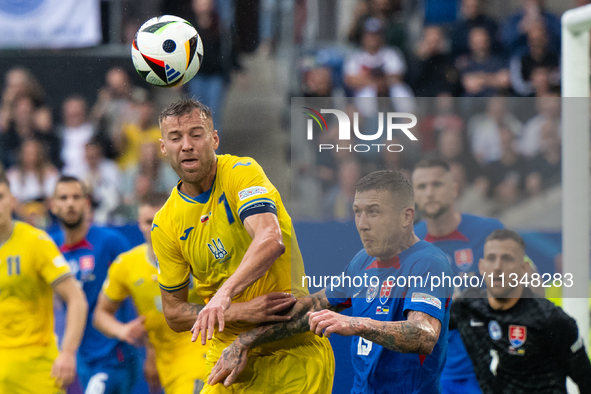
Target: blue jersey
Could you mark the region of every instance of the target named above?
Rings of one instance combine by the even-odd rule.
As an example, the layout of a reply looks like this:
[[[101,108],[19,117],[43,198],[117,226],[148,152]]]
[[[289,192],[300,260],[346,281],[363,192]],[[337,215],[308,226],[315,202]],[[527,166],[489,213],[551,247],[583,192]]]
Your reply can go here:
[[[120,365],[122,362],[135,360],[137,352],[128,344],[106,337],[93,327],[92,322],[93,313],[104,281],[110,265],[118,255],[130,249],[128,241],[119,233],[111,229],[91,226],[85,238],[77,244],[71,245],[64,244],[64,235],[61,231],[52,235],[70,266],[72,272],[82,284],[89,304],[89,308],[86,327],[78,353],[78,359],[81,366],[92,367],[96,366],[107,367]],[[117,313],[117,319],[125,321],[130,312],[124,305]]]
[[[362,287],[327,289],[327,296],[332,305],[351,304],[353,316],[388,322],[406,320],[406,314],[411,310],[423,312],[441,321],[441,331],[438,340],[431,355],[405,354],[387,349],[364,338],[353,336],[351,349],[353,366],[355,371],[354,384],[351,393],[387,393],[398,392],[407,394],[414,393],[441,393],[440,375],[446,358],[448,329],[451,298],[453,291],[450,287],[430,287],[430,276],[453,275],[446,257],[439,249],[424,241],[420,241],[388,261],[378,261],[362,250],[354,257],[345,270],[344,278],[350,277],[355,285],[355,278],[363,278],[367,275],[368,287]],[[377,277],[377,281],[370,278]]]
[[[466,214],[462,214],[462,219],[457,229],[446,236],[436,237],[428,234],[426,222],[422,221],[416,224],[414,228],[415,233],[418,237],[439,247],[448,257],[455,275],[479,276],[478,262],[483,256],[484,243],[489,234],[495,230],[503,228],[502,223],[495,219]],[[450,330],[449,337],[449,346],[446,364],[442,375],[444,379],[466,379],[471,378],[476,379],[472,363],[459,334],[458,330]]]

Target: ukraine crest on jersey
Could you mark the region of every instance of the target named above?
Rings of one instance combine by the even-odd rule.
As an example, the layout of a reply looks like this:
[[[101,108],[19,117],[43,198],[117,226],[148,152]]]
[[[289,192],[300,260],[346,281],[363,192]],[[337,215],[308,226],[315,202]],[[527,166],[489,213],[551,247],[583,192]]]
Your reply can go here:
[[[189,196],[181,192],[178,187],[173,190],[167,202],[155,217],[152,232],[152,243],[159,265],[159,286],[166,291],[175,291],[189,284],[190,273],[196,278],[196,291],[204,300],[209,300],[238,267],[252,240],[244,227],[243,221],[251,215],[267,212],[276,214],[280,225],[286,250],[264,276],[235,298],[233,302],[243,302],[270,292],[292,292],[297,298],[308,294],[307,288],[302,287],[301,277],[305,275],[301,256],[289,216],[282,203],[280,195],[268,179],[260,165],[253,158],[222,155],[217,157],[217,172],[211,189],[198,196]]]

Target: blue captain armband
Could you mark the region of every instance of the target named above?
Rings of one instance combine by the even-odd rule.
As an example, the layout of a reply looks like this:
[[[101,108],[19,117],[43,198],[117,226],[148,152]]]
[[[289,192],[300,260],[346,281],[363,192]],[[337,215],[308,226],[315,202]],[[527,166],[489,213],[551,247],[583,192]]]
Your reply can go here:
[[[241,207],[238,212],[239,217],[242,222],[248,217],[257,214],[269,212],[277,215],[277,209],[274,201],[270,199],[266,198],[259,198],[251,201]]]

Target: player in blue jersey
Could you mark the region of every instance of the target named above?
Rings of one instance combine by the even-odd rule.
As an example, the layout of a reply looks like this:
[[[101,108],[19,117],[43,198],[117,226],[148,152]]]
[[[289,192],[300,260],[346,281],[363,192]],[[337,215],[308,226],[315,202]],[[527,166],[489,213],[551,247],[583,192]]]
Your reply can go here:
[[[446,356],[448,326],[452,291],[450,287],[429,287],[429,275],[452,275],[446,256],[430,243],[421,240],[413,233],[414,199],[411,183],[399,173],[390,171],[377,171],[362,178],[357,185],[354,204],[355,220],[364,248],[352,260],[342,274],[344,284],[335,289],[328,288],[312,295],[299,299],[290,312],[291,322],[263,326],[241,334],[224,352],[209,377],[210,384],[221,382],[229,386],[245,366],[250,352],[262,344],[309,330],[328,336],[333,333],[353,337],[351,347],[355,377],[351,393],[441,393],[440,376]],[[366,274],[370,279],[367,285],[355,285],[355,278],[363,278]],[[352,317],[337,313],[346,308],[352,308]],[[352,278],[352,283],[347,283],[346,277]]]
[[[457,185],[454,181],[449,166],[445,161],[437,159],[427,159],[416,164],[412,177],[416,205],[424,220],[415,225],[415,232],[418,237],[439,247],[449,258],[454,275],[465,276],[479,276],[478,262],[483,256],[483,250],[486,237],[495,230],[504,228],[499,220],[460,213],[456,209],[454,203],[457,197]],[[472,363],[460,336],[458,330],[450,330],[447,360],[442,375],[443,392],[448,394],[457,393],[481,393]]]
[[[132,391],[138,373],[139,363],[136,350],[128,344],[104,336],[92,326],[92,317],[102,285],[105,280],[109,266],[116,257],[129,249],[129,244],[120,234],[110,229],[92,226],[90,222],[90,202],[84,186],[76,177],[62,176],[57,182],[51,204],[52,211],[59,220],[63,231],[52,235],[77,278],[81,282],[89,304],[89,310],[86,328],[78,353],[78,376],[86,393],[101,394],[124,394]],[[122,309],[118,318],[125,320],[126,311]],[[136,319],[135,324],[142,325],[141,321]]]

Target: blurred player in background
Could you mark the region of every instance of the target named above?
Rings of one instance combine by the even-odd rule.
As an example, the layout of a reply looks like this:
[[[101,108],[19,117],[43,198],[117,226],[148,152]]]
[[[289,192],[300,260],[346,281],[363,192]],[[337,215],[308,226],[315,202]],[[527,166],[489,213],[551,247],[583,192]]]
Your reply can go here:
[[[453,273],[460,276],[470,276],[479,275],[477,263],[483,255],[484,242],[486,237],[493,231],[504,227],[497,219],[486,218],[457,212],[454,204],[457,197],[457,186],[450,171],[450,167],[445,161],[437,159],[427,159],[416,164],[412,179],[416,205],[424,220],[415,225],[415,233],[419,238],[434,244],[444,251],[450,260]],[[475,394],[481,392],[471,362],[457,330],[450,330],[447,360],[442,375],[443,393],[452,394]]]
[[[207,357],[208,374],[227,346],[242,332],[252,329],[256,325],[245,322],[226,322],[231,305],[274,292],[292,292],[297,298],[309,294],[301,282],[304,272],[302,259],[289,216],[284,207],[280,196],[256,160],[227,155],[215,155],[219,140],[208,108],[196,100],[188,99],[172,103],[163,110],[159,119],[162,133],[161,150],[181,180],[162,209],[156,215],[152,229],[152,240],[160,271],[159,280],[165,317],[170,327],[177,332],[193,330],[193,341],[200,335],[203,344],[213,338]],[[328,340],[307,332],[262,347],[252,354],[249,372],[242,375],[230,390],[220,385],[213,387],[206,385],[201,393],[243,393],[258,392],[281,393],[327,393],[331,391],[334,372],[334,357]],[[188,302],[190,275],[196,276],[196,292],[207,302],[206,306]],[[275,321],[286,321],[289,317],[277,316]],[[296,302],[290,298],[287,307]]]
[[[508,279],[515,273],[519,279],[528,271],[528,264],[525,260],[525,241],[516,233],[509,230],[496,230],[487,237],[484,249],[484,258],[479,261],[479,270],[485,279],[486,289],[476,288],[468,289],[452,303],[450,327],[458,329],[474,364],[474,368],[483,393],[487,394],[506,393],[566,393],[566,376],[570,377],[579,387],[579,393],[591,393],[591,365],[574,319],[546,299],[538,297],[518,280],[510,284],[509,279],[503,281],[501,275]]]
[[[351,394],[420,393],[441,393],[440,377],[445,361],[452,289],[450,285],[431,288],[428,283],[410,279],[420,277],[427,281],[430,274],[439,276],[452,274],[445,255],[441,250],[417,237],[413,232],[414,200],[411,183],[399,173],[391,171],[376,171],[362,178],[357,184],[354,205],[355,223],[364,247],[351,261],[342,274],[343,278],[379,277],[378,284],[355,286],[350,283],[328,288],[307,297],[299,299],[291,312],[292,322],[262,326],[241,334],[228,348],[213,369],[209,379],[211,384],[222,382],[227,385],[231,384],[246,366],[248,360],[263,344],[310,330],[321,336],[335,333],[344,336],[355,336],[351,342],[351,353],[355,375]],[[347,308],[352,308],[351,317],[338,313]]]
[[[51,210],[59,220],[63,231],[52,235],[70,265],[72,272],[82,284],[89,304],[89,311],[86,329],[78,353],[78,375],[85,391],[94,394],[124,394],[132,391],[138,374],[138,360],[137,351],[130,345],[115,339],[108,339],[92,326],[92,316],[101,287],[106,277],[109,266],[118,255],[128,250],[129,246],[124,237],[113,230],[92,226],[89,195],[81,181],[75,177],[63,176],[57,182],[51,204]],[[120,310],[122,321],[125,310]]]
[[[162,310],[162,303],[157,278],[158,271],[150,236],[154,216],[168,198],[168,194],[147,193],[140,202],[138,215],[139,227],[146,242],[119,256],[110,268],[96,307],[93,321],[96,328],[108,337],[115,338],[135,346],[143,345],[146,332],[149,340],[145,342],[146,348],[146,360],[144,366],[144,374],[152,392],[159,392],[161,384],[167,394],[191,394],[200,392],[205,379],[205,356],[207,347],[191,342],[191,332],[179,334],[174,332],[167,326]],[[141,318],[125,324],[118,320],[115,315],[121,304],[128,296],[132,297]],[[193,290],[189,290],[189,301],[203,303]]]
[[[60,393],[75,380],[76,372],[76,355],[84,330],[88,308],[85,296],[72,274],[66,261],[52,240],[46,233],[27,224],[12,219],[12,211],[16,203],[10,191],[9,184],[4,172],[0,172],[0,390],[0,394],[51,394]],[[67,303],[66,328],[59,355],[54,332],[53,307],[53,291]]]
[[[502,223],[495,219],[477,216],[458,212],[455,207],[458,190],[447,162],[439,159],[426,159],[416,164],[412,177],[415,200],[418,209],[424,220],[415,225],[415,232],[418,237],[434,244],[444,251],[449,258],[454,275],[464,277],[479,276],[477,263],[482,257],[486,237],[495,230],[503,228]],[[447,360],[442,376],[443,393],[452,394],[481,393],[471,362],[457,330],[450,330]],[[526,255],[528,263],[528,275],[538,271]],[[543,296],[543,288],[531,288],[538,296]],[[457,288],[457,294],[466,287]]]

